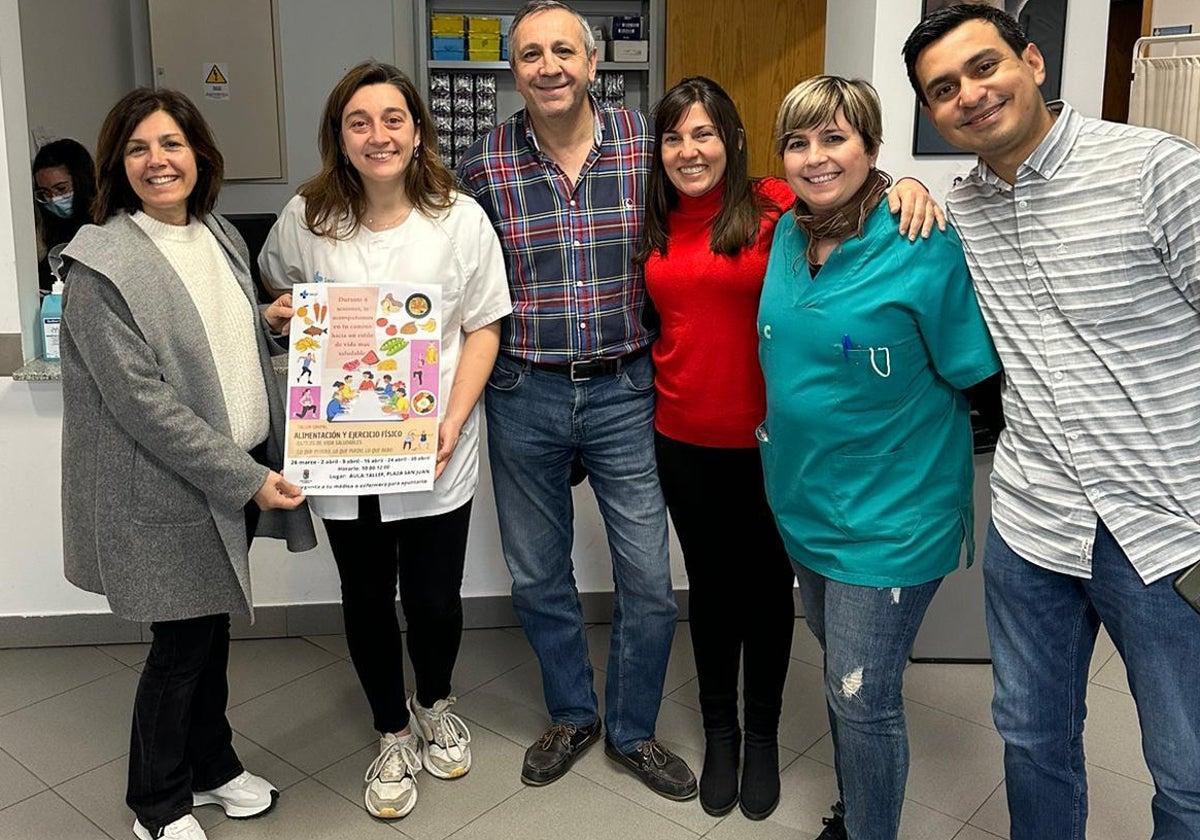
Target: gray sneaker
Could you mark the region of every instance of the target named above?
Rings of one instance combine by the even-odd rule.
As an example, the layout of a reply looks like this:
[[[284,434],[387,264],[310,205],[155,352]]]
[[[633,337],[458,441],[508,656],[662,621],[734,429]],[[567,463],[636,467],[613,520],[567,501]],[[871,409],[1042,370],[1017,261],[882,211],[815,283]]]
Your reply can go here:
[[[421,769],[421,761],[418,754],[419,740],[415,734],[399,737],[388,732],[380,738],[380,751],[367,770],[364,780],[367,784],[364,794],[365,809],[373,816],[383,819],[399,819],[409,814],[417,802],[417,789],[414,776]]]
[[[462,718],[448,710],[457,700],[452,696],[435,702],[431,710],[421,706],[414,695],[409,701],[410,717],[420,740],[420,751],[424,768],[439,779],[456,779],[470,771],[472,760],[470,748],[471,734]]]

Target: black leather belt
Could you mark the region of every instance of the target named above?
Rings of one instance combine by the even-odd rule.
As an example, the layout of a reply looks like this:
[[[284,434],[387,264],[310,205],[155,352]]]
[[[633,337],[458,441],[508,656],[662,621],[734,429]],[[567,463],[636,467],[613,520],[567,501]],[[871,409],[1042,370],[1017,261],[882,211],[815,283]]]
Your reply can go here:
[[[615,375],[625,367],[648,353],[650,349],[648,345],[639,349],[620,357],[577,360],[568,363],[528,362],[529,366],[533,369],[568,375],[572,382],[587,381],[594,378]]]

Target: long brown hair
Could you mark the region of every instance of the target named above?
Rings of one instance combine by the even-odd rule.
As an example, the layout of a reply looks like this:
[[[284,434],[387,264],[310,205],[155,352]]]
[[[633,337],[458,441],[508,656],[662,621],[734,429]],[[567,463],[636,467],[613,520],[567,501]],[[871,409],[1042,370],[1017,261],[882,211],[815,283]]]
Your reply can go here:
[[[436,129],[427,107],[410,79],[395,66],[369,59],[351,68],[333,88],[325,102],[318,139],[322,168],[318,174],[302,184],[298,192],[305,198],[305,225],[315,235],[344,240],[355,233],[366,210],[366,198],[360,175],[344,156],[341,142],[342,116],[347,103],[360,88],[376,84],[391,84],[402,94],[413,117],[421,143],[404,172],[404,189],[407,198],[418,211],[428,216],[448,208],[452,203],[453,175],[439,157]]]
[[[744,127],[736,107],[729,95],[713,80],[701,75],[684,79],[665,94],[653,109],[656,150],[649,175],[642,241],[635,259],[641,265],[655,252],[665,255],[668,249],[669,230],[666,216],[678,203],[678,192],[667,176],[661,154],[663,135],[675,128],[694,104],[700,104],[710,117],[725,148],[726,164],[721,207],[713,223],[710,235],[710,248],[715,253],[732,256],[756,240],[765,209],[754,191],[748,173],[748,156],[744,139]]]
[[[105,118],[98,137],[96,162],[97,188],[91,211],[93,222],[101,224],[122,210],[132,213],[142,208],[142,203],[128,180],[125,167],[125,148],[132,133],[143,120],[159,111],[166,113],[177,123],[195,157],[197,168],[197,181],[187,200],[189,216],[200,218],[213,211],[223,179],[224,161],[206,121],[189,98],[176,90],[139,88],[125,95],[113,107]]]

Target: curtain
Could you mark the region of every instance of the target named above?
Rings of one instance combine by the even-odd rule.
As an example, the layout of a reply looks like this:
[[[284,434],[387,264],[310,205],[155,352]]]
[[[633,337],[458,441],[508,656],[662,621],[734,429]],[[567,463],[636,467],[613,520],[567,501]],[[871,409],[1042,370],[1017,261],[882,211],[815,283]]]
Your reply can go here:
[[[1200,56],[1134,58],[1133,65],[1134,77],[1131,88],[1129,124],[1152,127],[1180,136],[1200,146]]]

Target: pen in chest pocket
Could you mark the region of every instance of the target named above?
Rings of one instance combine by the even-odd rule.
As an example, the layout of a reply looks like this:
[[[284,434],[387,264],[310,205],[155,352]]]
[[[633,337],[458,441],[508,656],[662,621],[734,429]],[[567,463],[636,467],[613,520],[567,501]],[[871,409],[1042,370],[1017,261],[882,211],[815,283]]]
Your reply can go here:
[[[890,348],[886,347],[870,347],[865,349],[870,355],[870,363],[873,371],[881,378],[888,378],[891,374]],[[849,362],[851,351],[855,349],[849,334],[842,334],[840,346],[845,360]],[[882,370],[876,358],[877,353],[881,354],[881,360],[883,364]]]

